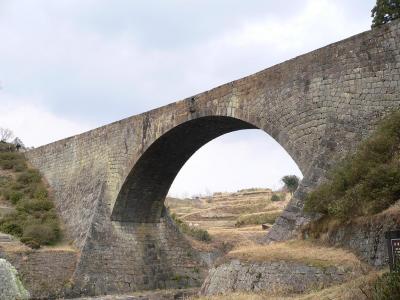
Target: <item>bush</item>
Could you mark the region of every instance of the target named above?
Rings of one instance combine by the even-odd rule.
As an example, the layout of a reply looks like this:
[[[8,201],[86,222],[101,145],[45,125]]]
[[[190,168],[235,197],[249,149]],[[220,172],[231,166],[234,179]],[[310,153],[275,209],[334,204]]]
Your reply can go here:
[[[14,204],[16,204],[23,198],[24,194],[22,192],[18,191],[9,191],[11,192],[7,195],[9,200]]]
[[[280,201],[281,199],[281,197],[277,194],[273,194],[271,197],[271,201],[276,202],[276,201]]]
[[[187,226],[190,228],[183,233],[185,233],[191,236],[200,241],[208,242],[211,241],[211,237],[208,232],[209,231],[199,228]]]
[[[45,187],[40,185],[40,186],[37,187],[33,195],[34,198],[40,200],[47,200],[48,198],[48,192],[46,188]]]
[[[0,176],[0,188],[3,187],[5,187],[9,185],[12,180],[13,179],[7,176]]]
[[[22,153],[14,152],[0,152],[0,167],[3,169],[14,169],[18,168],[18,169],[24,166],[24,157]]]
[[[22,236],[23,230],[21,226],[17,220],[9,220],[0,223],[0,231],[19,237]]]
[[[30,224],[25,229],[24,227],[22,239],[26,241],[33,241],[40,245],[48,245],[52,244],[56,242],[58,238],[56,232],[52,226],[53,225],[45,224]]]
[[[208,232],[209,231],[200,228],[192,227],[187,224],[176,216],[175,214],[171,214],[171,218],[178,227],[182,233],[186,234],[200,241],[208,242],[211,241],[211,237]]]
[[[22,237],[20,240],[20,241],[28,246],[33,249],[39,249],[41,246],[38,242],[28,237]]]
[[[40,174],[37,170],[27,168],[27,165],[23,154],[16,152],[0,152],[0,167],[5,168],[12,169],[16,172],[18,172],[16,177],[0,177],[0,190],[2,197],[16,205],[16,211],[7,215],[0,219],[0,231],[20,237],[22,242],[34,249],[36,249],[43,245],[53,244],[60,239],[61,232],[57,216],[55,212],[53,202],[49,198],[49,194]]]
[[[376,300],[385,300],[400,299],[400,273],[398,270],[397,272],[387,273],[383,274],[376,282],[374,286],[373,293],[373,299]]]
[[[250,214],[242,215],[237,218],[235,225],[236,227],[240,227],[246,225],[258,225],[267,223],[272,224],[276,221],[275,220],[283,213],[280,211],[274,211],[270,212],[266,212]]]
[[[41,180],[41,176],[39,172],[37,170],[29,169],[22,173],[18,176],[17,181],[18,182],[25,185],[35,183],[39,183]]]
[[[37,211],[47,211],[51,210],[54,206],[52,202],[48,200],[28,199],[21,201],[17,206],[17,210],[22,212],[31,213]]]
[[[315,213],[322,213],[329,217],[337,218],[341,220],[347,220],[353,217],[369,215],[375,214],[384,210],[397,201],[400,197],[400,155],[399,151],[400,143],[400,111],[390,115],[379,124],[376,131],[366,140],[362,143],[357,151],[353,154],[348,156],[333,169],[327,176],[327,181],[306,196],[304,208],[306,212]]]
[[[19,172],[25,171],[27,168],[27,167],[26,163],[22,160],[19,160],[15,161],[15,162],[13,166],[14,171]]]

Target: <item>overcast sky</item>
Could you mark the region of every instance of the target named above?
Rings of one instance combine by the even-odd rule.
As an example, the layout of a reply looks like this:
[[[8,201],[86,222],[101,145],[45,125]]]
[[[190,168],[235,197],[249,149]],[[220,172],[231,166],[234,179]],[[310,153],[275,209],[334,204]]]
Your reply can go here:
[[[10,127],[28,146],[38,146],[170,103],[255,72],[307,52],[369,29],[371,22],[370,11],[376,2],[372,0],[306,0],[302,1],[234,0],[150,0],[143,1],[102,0],[0,0],[0,127]],[[174,195],[195,194],[216,191],[232,191],[240,188],[258,186],[278,188],[283,175],[291,173],[302,175],[295,164],[281,147],[263,131],[248,130],[229,134],[213,141],[198,151],[181,171],[171,190]]]

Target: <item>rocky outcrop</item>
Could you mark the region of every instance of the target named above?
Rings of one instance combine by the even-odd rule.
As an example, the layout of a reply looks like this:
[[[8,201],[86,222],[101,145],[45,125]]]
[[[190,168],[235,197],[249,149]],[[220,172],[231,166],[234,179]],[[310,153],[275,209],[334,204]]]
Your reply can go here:
[[[17,283],[24,286],[29,292],[30,296],[34,299],[52,299],[62,297],[68,294],[72,283],[71,280],[76,264],[78,256],[78,252],[71,248],[65,247],[62,249],[43,249],[35,250],[31,249],[14,238],[8,235],[0,234],[0,261],[7,261],[13,266],[13,270],[18,271],[20,282],[18,278]],[[0,300],[9,298],[2,297],[1,290],[3,287],[3,279],[1,276],[1,264],[0,267]],[[24,299],[22,298],[14,297],[9,299]]]
[[[385,236],[385,231],[396,230],[400,229],[400,208],[393,208],[393,209],[371,217],[364,217],[353,220],[345,224],[333,227],[328,232],[321,234],[320,239],[329,243],[330,245],[342,247],[349,249],[355,253],[360,258],[369,264],[378,267],[384,266],[388,264],[388,258],[386,241]],[[309,234],[306,229],[303,234],[306,238]]]
[[[23,286],[17,275],[16,269],[8,262],[4,259],[0,259],[0,299],[5,300],[12,300],[19,299],[21,300],[29,298],[29,294]]]
[[[353,269],[351,271],[341,267],[322,267],[313,266],[296,262],[284,261],[258,262],[242,262],[238,260],[233,260],[210,270],[208,276],[202,286],[200,293],[204,295],[224,294],[234,292],[267,292],[273,294],[281,294],[302,293],[314,289],[324,288],[333,284],[342,283],[357,274]]]
[[[21,280],[30,293],[33,299],[34,298],[44,299],[61,297],[68,293],[69,285],[71,285],[70,280],[73,274],[75,268],[77,257],[77,253],[73,251],[59,250],[50,250],[46,251],[40,250],[31,250],[29,251],[22,251],[2,253],[0,252],[0,256],[4,256],[13,264],[20,274]]]

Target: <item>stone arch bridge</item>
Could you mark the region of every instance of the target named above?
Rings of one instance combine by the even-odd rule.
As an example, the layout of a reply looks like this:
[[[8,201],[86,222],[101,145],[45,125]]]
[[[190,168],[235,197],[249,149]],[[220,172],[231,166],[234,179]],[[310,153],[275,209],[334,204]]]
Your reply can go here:
[[[289,239],[306,219],[302,215],[302,199],[305,192],[321,180],[329,166],[345,153],[352,150],[362,138],[366,136],[383,115],[400,106],[400,22],[389,24],[300,56],[257,73],[172,104],[31,150],[27,154],[31,163],[43,173],[54,193],[56,206],[70,237],[81,252],[74,276],[74,288],[77,293],[97,294],[179,286],[198,284],[201,277],[195,271],[198,258],[165,215],[163,202],[172,182],[182,166],[193,153],[206,143],[223,134],[241,129],[258,128],[271,135],[291,155],[305,176],[294,198],[273,227],[267,238],[271,240]]]

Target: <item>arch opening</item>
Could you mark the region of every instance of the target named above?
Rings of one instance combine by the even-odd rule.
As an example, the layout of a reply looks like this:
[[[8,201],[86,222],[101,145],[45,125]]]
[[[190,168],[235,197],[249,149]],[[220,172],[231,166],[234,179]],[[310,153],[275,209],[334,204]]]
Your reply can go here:
[[[223,116],[210,116],[199,118],[185,122],[175,127],[164,134],[153,143],[141,156],[127,177],[118,195],[112,212],[111,219],[115,221],[141,223],[158,223],[164,212],[164,201],[174,180],[181,169],[184,165],[195,152],[210,141],[224,134],[245,129],[260,129],[252,124],[236,118]]]

